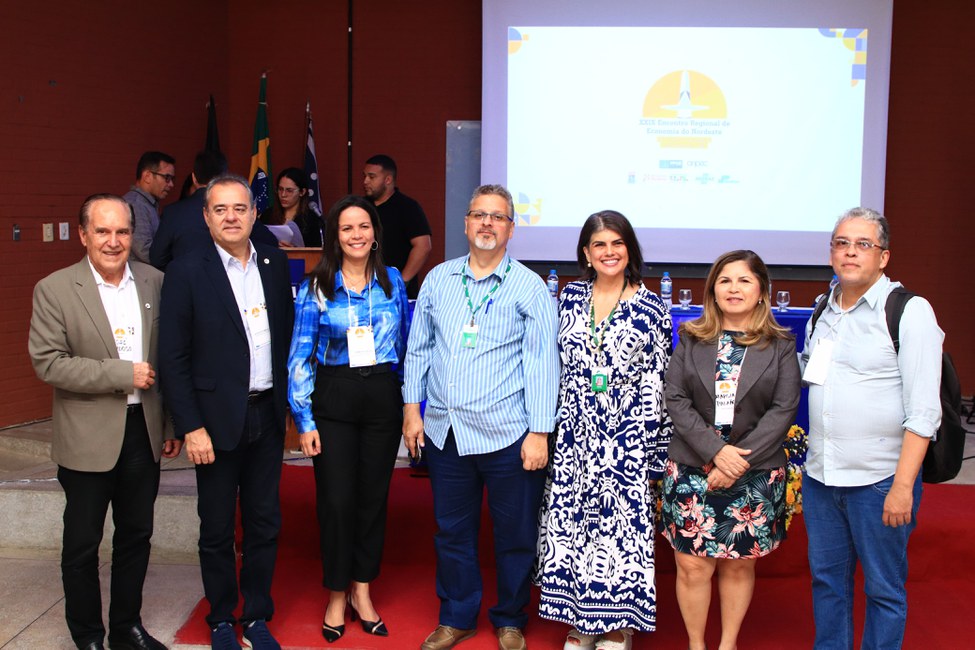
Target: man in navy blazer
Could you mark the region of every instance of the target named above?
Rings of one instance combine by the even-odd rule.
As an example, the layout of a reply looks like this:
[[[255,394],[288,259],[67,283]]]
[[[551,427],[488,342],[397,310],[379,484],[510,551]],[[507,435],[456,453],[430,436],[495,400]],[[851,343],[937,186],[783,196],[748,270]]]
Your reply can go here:
[[[164,207],[160,223],[149,251],[149,259],[152,265],[164,272],[171,261],[193,250],[213,247],[209,229],[203,216],[206,188],[211,179],[227,172],[227,160],[221,152],[203,151],[196,156],[191,177],[194,190],[191,196]],[[251,233],[251,239],[255,242],[277,247],[278,240],[265,225],[257,221]]]
[[[163,286],[159,345],[160,386],[189,460],[196,465],[200,527],[199,551],[205,594],[211,607],[208,619],[214,648],[240,648],[233,626],[238,594],[234,544],[235,515],[238,493],[243,524],[242,565],[239,589],[244,601],[241,620],[245,636],[254,648],[279,648],[264,623],[274,615],[270,593],[280,521],[279,487],[287,404],[287,360],[294,317],[287,256],[277,248],[252,243],[249,237],[257,215],[254,200],[246,180],[236,176],[219,176],[207,184],[203,214],[214,245],[194,250],[169,264]]]

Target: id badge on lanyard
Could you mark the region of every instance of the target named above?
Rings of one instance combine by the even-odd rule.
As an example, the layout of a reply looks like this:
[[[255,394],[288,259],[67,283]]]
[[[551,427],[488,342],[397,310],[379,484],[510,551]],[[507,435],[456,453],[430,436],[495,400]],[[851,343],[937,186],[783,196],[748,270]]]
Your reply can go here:
[[[802,379],[805,382],[816,385],[823,385],[826,381],[834,345],[834,341],[830,339],[820,338],[816,343],[810,358],[807,363]]]
[[[349,362],[349,367],[360,367],[376,365],[376,356],[374,335],[372,327],[360,326],[347,328],[347,338]]]
[[[600,393],[607,391],[610,371],[609,367],[597,367],[592,370],[591,379],[591,388],[593,392]]]
[[[737,389],[737,381],[731,380],[716,380],[715,385],[715,415],[714,422],[715,426],[731,425],[733,424],[736,393]]]
[[[473,323],[467,323],[462,327],[461,336],[461,344],[463,348],[473,349],[476,347],[476,343],[478,330],[478,326]]]

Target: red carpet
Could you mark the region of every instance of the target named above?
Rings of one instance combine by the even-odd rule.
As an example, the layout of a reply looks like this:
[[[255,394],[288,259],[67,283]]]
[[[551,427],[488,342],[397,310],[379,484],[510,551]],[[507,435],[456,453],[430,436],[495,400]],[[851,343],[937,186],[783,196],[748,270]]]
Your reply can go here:
[[[325,596],[321,580],[312,468],[285,466],[282,485],[283,522],[273,594],[277,611],[269,627],[285,648],[415,649],[436,625],[439,602],[434,589],[435,564],[432,537],[435,531],[429,481],[410,477],[407,470],[395,471],[390,500],[389,524],[382,576],[373,584],[373,600],[392,633],[385,639],[366,635],[358,625],[347,624],[345,637],[329,646],[319,634]],[[970,647],[971,621],[966,613],[975,601],[975,580],[969,539],[975,536],[975,527],[969,514],[975,494],[975,486],[925,486],[918,527],[913,534],[910,548],[909,619],[904,648],[915,649]],[[812,647],[813,623],[802,517],[794,521],[788,539],[778,551],[758,563],[759,582],[738,644],[742,648],[764,650]],[[634,645],[637,649],[686,647],[686,638],[674,594],[674,561],[668,543],[658,536],[658,632],[636,636]],[[498,647],[485,611],[495,601],[489,519],[484,515],[481,540],[485,595],[477,636],[457,647],[467,650],[493,650]],[[567,627],[532,616],[526,634],[531,650],[561,650]],[[177,634],[176,643],[209,645],[209,633],[204,618],[208,606],[203,600]],[[720,628],[715,595],[709,623],[708,642],[716,647]],[[862,627],[863,597],[859,598],[855,621]]]

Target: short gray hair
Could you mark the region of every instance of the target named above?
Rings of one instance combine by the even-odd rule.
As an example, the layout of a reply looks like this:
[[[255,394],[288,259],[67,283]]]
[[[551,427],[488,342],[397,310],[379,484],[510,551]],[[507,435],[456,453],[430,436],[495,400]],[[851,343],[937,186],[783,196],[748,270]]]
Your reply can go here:
[[[205,196],[205,207],[209,205],[210,196],[213,188],[218,186],[234,184],[238,184],[246,189],[249,200],[249,204],[251,208],[255,208],[255,200],[249,182],[244,178],[238,175],[232,174],[221,174],[210,180],[206,187]]]
[[[508,190],[503,186],[499,184],[487,184],[477,187],[473,193],[470,201],[471,205],[479,196],[492,195],[499,196],[505,200],[507,204],[510,219],[514,220],[515,215],[512,196]]]
[[[835,237],[837,230],[842,223],[854,219],[862,219],[876,225],[877,231],[877,237],[879,245],[883,249],[889,249],[890,237],[890,233],[888,221],[885,216],[877,211],[870,208],[860,207],[856,207],[848,210],[839,217],[832,231],[831,238]]]
[[[118,195],[107,193],[99,193],[88,196],[84,201],[79,211],[79,224],[82,230],[87,230],[88,224],[90,220],[91,211],[95,203],[102,201],[116,202],[124,206],[130,218],[130,229],[134,234],[135,226],[135,220],[133,211],[131,205]]]

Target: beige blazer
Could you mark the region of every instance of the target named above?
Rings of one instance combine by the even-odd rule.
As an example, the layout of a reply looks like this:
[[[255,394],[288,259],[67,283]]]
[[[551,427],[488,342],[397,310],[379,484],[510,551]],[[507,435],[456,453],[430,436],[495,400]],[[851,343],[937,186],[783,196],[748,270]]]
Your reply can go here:
[[[78,263],[55,272],[42,280],[35,286],[28,348],[37,377],[54,387],[52,414],[53,424],[52,461],[72,470],[101,472],[111,470],[117,462],[123,442],[126,417],[127,395],[134,391],[133,363],[119,359],[111,328],[87,256]],[[151,266],[130,260],[142,312],[143,351],[148,362],[156,369],[159,300],[163,274]],[[166,433],[165,418],[157,383],[142,393],[142,404],[154,457],[159,460]]]
[[[753,450],[746,458],[753,469],[767,469],[785,466],[786,458],[782,445],[797,413],[800,395],[800,374],[794,339],[775,339],[766,347],[749,346],[743,361],[736,394],[734,419],[730,438],[733,445]],[[692,466],[702,466],[710,462],[725,443],[714,433],[715,375],[717,344],[699,341],[689,336],[683,336],[673,355],[666,375],[665,392],[667,408],[674,425],[674,434],[668,449],[668,456],[677,462]]]

